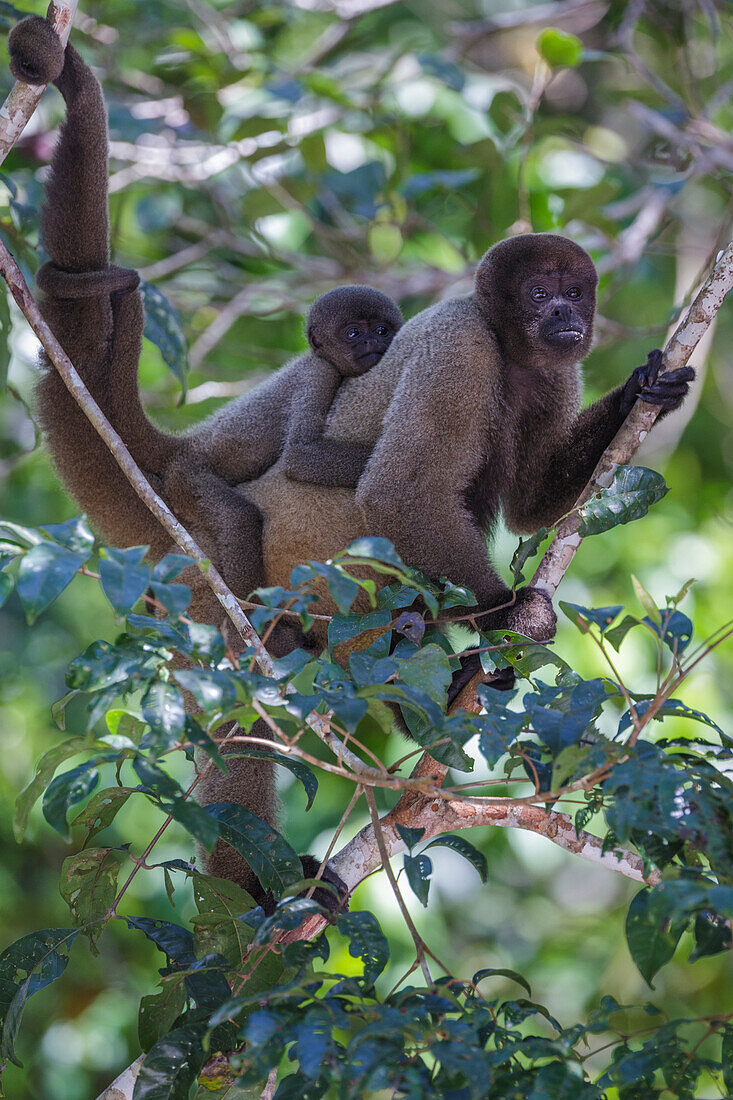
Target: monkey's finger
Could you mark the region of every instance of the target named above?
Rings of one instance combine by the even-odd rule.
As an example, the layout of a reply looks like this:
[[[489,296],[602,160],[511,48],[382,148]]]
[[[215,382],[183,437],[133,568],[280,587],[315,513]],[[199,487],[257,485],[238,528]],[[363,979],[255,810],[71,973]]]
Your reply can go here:
[[[679,395],[669,394],[659,394],[650,393],[642,395],[642,399],[647,403],[655,405],[664,406],[668,408],[677,407],[683,400],[685,393]]]
[[[673,382],[692,381],[696,378],[696,373],[695,369],[689,366],[685,366],[671,371],[665,372],[658,380],[660,384],[667,382]]]
[[[658,382],[644,390],[644,395],[648,394],[652,394],[664,396],[683,396],[689,392],[689,387],[688,383],[684,382],[668,385],[665,384],[661,381]]]

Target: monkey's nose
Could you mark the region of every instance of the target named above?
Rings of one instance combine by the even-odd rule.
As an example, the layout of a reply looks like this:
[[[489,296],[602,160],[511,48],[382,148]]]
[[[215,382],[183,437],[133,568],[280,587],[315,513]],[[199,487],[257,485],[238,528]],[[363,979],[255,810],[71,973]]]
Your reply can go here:
[[[569,306],[563,304],[553,309],[554,316],[559,317],[563,321],[569,321],[571,316],[571,311]]]

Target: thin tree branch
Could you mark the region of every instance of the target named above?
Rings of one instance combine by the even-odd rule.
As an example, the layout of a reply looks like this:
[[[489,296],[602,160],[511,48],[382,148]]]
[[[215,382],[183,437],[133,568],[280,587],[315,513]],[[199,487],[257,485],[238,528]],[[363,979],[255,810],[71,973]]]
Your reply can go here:
[[[30,85],[17,80],[0,110],[0,165],[2,163],[17,140],[33,114],[47,85]],[[46,15],[64,45],[67,43],[79,0],[51,0]]]
[[[582,540],[579,531],[581,520],[579,507],[597,493],[611,485],[617,468],[629,462],[637,449],[649,433],[659,413],[658,406],[637,400],[622,426],[602,456],[590,480],[581,494],[568,518],[561,523],[554,539],[540,563],[530,584],[552,597],[563,578]],[[664,353],[664,370],[672,370],[684,366],[713,321],[715,315],[733,286],[733,242],[722,254],[684,318],[667,344]]]

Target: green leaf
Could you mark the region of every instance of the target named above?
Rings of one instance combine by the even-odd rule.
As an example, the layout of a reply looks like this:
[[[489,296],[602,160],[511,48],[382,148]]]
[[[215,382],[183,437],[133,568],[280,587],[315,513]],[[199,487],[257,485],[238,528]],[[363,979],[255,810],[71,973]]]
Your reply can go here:
[[[482,882],[486,883],[488,879],[488,864],[485,856],[462,836],[446,835],[435,838],[427,845],[424,851],[434,847],[446,847],[456,852],[471,863],[476,870]]]
[[[527,992],[528,996],[532,997],[531,987],[524,977],[514,970],[501,968],[482,968],[473,975],[472,982],[475,986],[486,977],[497,976],[505,977],[521,985]]]
[[[84,846],[95,836],[109,826],[135,789],[126,787],[109,787],[94,794],[86,806],[72,822],[73,826],[79,826],[88,830],[84,842]]]
[[[423,906],[427,907],[430,884],[430,879],[433,869],[433,864],[429,857],[422,853],[416,856],[404,855],[404,868],[409,883],[413,891]]]
[[[146,1055],[134,1088],[134,1100],[188,1100],[190,1090],[209,1054],[203,1047],[203,1027],[182,1027],[172,1031],[156,1042]]]
[[[668,904],[661,892],[645,888],[632,899],[626,919],[626,938],[633,961],[648,984],[653,988],[652,980],[655,975],[673,956],[680,938],[688,923],[686,919],[675,922],[671,920]]]
[[[232,803],[223,802],[206,806],[206,810],[219,824],[220,837],[241,854],[257,876],[265,890],[271,889],[278,897],[289,886],[301,880],[303,876],[302,864],[296,852],[274,828],[243,807]]]
[[[291,757],[284,753],[273,750],[254,748],[238,748],[235,752],[227,753],[223,756],[225,763],[232,758],[242,758],[270,760],[290,771],[303,786],[307,797],[306,811],[311,808],[318,789],[318,781],[313,771],[299,759]]]
[[[13,826],[15,837],[19,844],[23,839],[31,810],[37,801],[46,790],[58,767],[69,758],[93,747],[86,737],[74,737],[52,747],[40,759],[36,765],[34,777],[19,794],[16,799]]]
[[[594,624],[600,628],[601,634],[605,632],[623,609],[623,605],[615,605],[592,609],[559,600],[559,606],[564,613],[582,633],[588,633],[588,624]]]
[[[151,566],[140,564],[146,548],[134,547],[127,550],[119,550],[112,548],[102,548],[99,565],[102,589],[113,607],[120,615],[129,612],[142,596],[150,584],[151,578]]]
[[[84,930],[89,937],[94,953],[97,940],[106,926],[102,921],[115,900],[120,862],[120,852],[107,848],[91,848],[67,857],[62,866],[59,888],[62,897],[67,904],[77,925],[89,925]]]
[[[140,286],[145,312],[145,337],[158,347],[165,363],[180,382],[182,389],[182,399],[186,399],[188,360],[188,350],[182,321],[178,312],[159,289],[146,281],[142,281]]]
[[[536,47],[541,57],[553,68],[567,67],[574,68],[580,64],[583,56],[583,43],[578,37],[556,28],[545,28],[536,39]]]
[[[33,623],[40,613],[44,610],[61,594],[88,559],[89,553],[81,553],[70,551],[56,543],[44,542],[32,547],[20,561],[17,578],[17,591],[25,610],[28,622]]]
[[[237,701],[237,688],[235,678],[227,672],[211,669],[175,669],[173,675],[184,690],[190,691],[199,707],[207,714],[217,713],[229,709]]]
[[[144,744],[146,749],[151,748],[158,754],[165,752],[180,741],[184,731],[186,720],[186,715],[183,697],[175,685],[169,682],[155,680],[149,686],[141,702],[142,717],[151,727],[150,733],[145,735]]]
[[[649,617],[657,628],[658,634],[662,624],[662,618],[656,603],[638,579],[631,573],[632,584],[637,598]]]
[[[67,812],[74,805],[81,801],[94,790],[99,781],[99,773],[96,766],[97,760],[92,760],[76,767],[52,780],[45,793],[43,800],[43,813],[48,823],[66,839],[70,839],[70,833],[67,821]]]
[[[619,466],[609,487],[594,495],[579,510],[581,521],[578,532],[582,537],[602,533],[620,524],[624,524],[643,517],[652,505],[663,498],[668,491],[664,478],[657,471],[637,466]]]
[[[399,680],[406,685],[420,689],[441,706],[445,706],[448,688],[452,678],[452,672],[448,656],[438,645],[428,644],[412,655],[408,660],[397,660]]]
[[[399,835],[407,847],[410,852],[414,846],[420,842],[425,832],[425,828],[413,828],[396,823],[395,827]]]
[[[68,964],[68,950],[79,933],[78,929],[65,929],[45,929],[28,935],[13,943],[0,954],[0,981],[16,987],[5,1013],[0,1046],[0,1057],[8,1059],[17,1065],[21,1064],[15,1056],[15,1043],[26,1004],[31,995],[45,988],[63,974]]]
[[[536,555],[541,544],[549,533],[547,528],[541,527],[537,532],[528,538],[520,539],[510,563],[510,568],[515,580],[516,586],[524,582],[523,570],[528,560]]]
[[[354,913],[340,914],[337,919],[337,926],[340,933],[349,939],[349,952],[353,957],[362,959],[364,963],[364,979],[368,987],[372,986],[389,961],[389,946],[376,918],[371,912],[356,912]]]
[[[182,979],[163,979],[163,987],[159,993],[141,997],[138,1015],[138,1036],[141,1049],[146,1053],[162,1038],[170,1032],[173,1025],[185,1007],[186,997],[186,990]]]
[[[89,526],[86,516],[82,514],[74,517],[62,523],[44,525],[39,529],[52,539],[72,551],[91,554],[94,546],[94,536]]]

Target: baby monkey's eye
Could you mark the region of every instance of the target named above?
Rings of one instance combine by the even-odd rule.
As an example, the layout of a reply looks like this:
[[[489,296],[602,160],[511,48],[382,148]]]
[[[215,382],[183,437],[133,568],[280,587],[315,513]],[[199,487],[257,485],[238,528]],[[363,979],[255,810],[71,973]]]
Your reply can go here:
[[[540,286],[536,286],[531,289],[530,295],[533,301],[539,301],[543,300],[548,296],[548,292],[544,287]]]
[[[579,300],[582,296],[582,292],[581,288],[577,286],[574,286],[566,289],[565,294],[566,297],[572,300]]]
[[[385,336],[389,334],[390,330],[387,325],[377,325],[374,330],[377,336]]]
[[[358,338],[361,334],[361,330],[356,326],[350,326],[346,331],[346,337],[350,340],[354,340]]]

